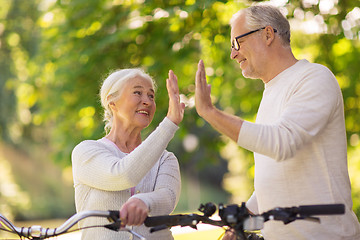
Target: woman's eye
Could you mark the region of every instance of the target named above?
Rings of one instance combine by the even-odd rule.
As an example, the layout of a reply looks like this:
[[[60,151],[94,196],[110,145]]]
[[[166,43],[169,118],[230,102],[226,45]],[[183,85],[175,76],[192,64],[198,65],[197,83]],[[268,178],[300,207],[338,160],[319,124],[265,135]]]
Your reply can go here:
[[[141,95],[141,92],[139,91],[135,91],[134,94]]]
[[[155,96],[151,94],[150,93],[149,98],[154,99],[155,97]]]

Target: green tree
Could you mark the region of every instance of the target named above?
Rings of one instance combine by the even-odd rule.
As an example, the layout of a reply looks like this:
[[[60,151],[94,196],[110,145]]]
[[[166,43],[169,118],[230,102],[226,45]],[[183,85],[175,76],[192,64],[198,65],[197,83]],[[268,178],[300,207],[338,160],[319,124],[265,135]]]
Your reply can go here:
[[[0,0],[1,5],[0,14],[0,55],[0,81],[0,131],[3,141],[22,146],[30,141],[49,149],[57,163],[64,167],[71,165],[70,154],[76,144],[85,139],[96,139],[104,135],[102,120],[102,112],[98,97],[98,92],[101,82],[110,71],[120,68],[133,67],[142,67],[156,79],[158,85],[157,100],[157,112],[152,124],[144,134],[144,138],[163,119],[167,110],[167,96],[165,81],[169,69],[173,69],[179,78],[180,89],[189,105],[180,129],[168,149],[174,151],[179,159],[183,172],[225,188],[234,195],[231,201],[245,201],[252,191],[253,165],[252,154],[238,147],[217,133],[197,115],[193,106],[194,80],[198,59],[204,60],[215,103],[220,108],[249,120],[253,121],[261,98],[263,82],[244,79],[237,65],[230,57],[230,29],[228,23],[231,17],[236,11],[253,3],[267,1],[248,1],[142,0],[75,0],[41,1]],[[360,104],[359,53],[360,10],[356,1],[343,0],[337,3],[331,0],[310,1],[294,0],[278,4],[292,23],[292,44],[296,58],[305,58],[328,66],[335,74],[343,91],[349,147],[349,161],[352,169],[360,168],[360,163],[354,159],[359,148],[359,108]],[[360,200],[353,196],[358,217],[360,215]],[[360,185],[354,189],[354,194],[360,192]]]

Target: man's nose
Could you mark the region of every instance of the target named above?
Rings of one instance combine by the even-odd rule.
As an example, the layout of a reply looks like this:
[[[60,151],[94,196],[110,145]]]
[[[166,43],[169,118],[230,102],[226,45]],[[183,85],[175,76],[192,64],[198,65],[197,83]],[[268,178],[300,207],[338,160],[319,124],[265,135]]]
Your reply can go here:
[[[231,48],[230,58],[233,59],[235,59],[237,57],[238,53],[238,51],[237,51],[233,48]]]

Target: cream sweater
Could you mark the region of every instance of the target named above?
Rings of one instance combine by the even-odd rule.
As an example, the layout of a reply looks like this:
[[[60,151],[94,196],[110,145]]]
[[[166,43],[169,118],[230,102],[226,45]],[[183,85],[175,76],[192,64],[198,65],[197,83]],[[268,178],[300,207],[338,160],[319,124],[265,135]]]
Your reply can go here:
[[[305,239],[328,240],[347,240],[360,239],[360,227],[352,208],[351,190],[347,166],[347,150],[342,93],[334,76],[327,68],[321,65],[310,63],[305,60],[301,60],[281,73],[265,85],[263,96],[257,115],[256,123],[244,122],[240,131],[238,139],[238,145],[254,152],[255,164],[255,191],[247,203],[248,208],[255,213],[261,213],[275,207],[287,207],[310,204],[321,204],[342,203],[346,204],[346,213],[342,215],[337,215],[321,217],[321,224],[301,220],[285,225],[281,222],[268,220],[263,231],[266,240],[301,240]]]
[[[165,149],[179,127],[166,117],[160,124],[155,131],[150,134],[145,141],[129,154],[124,153],[118,149],[116,145],[109,140],[105,138],[100,139],[96,141],[92,140],[87,140],[82,142],[75,147],[72,153],[72,162],[75,192],[75,202],[77,211],[96,210],[120,210],[121,206],[131,197],[139,198],[146,203],[150,211],[149,215],[159,215],[170,214],[174,209],[179,199],[181,183],[178,161],[174,154],[166,151]],[[82,239],[105,239],[109,240],[118,239],[137,239],[128,233],[124,232],[117,232],[101,228],[86,229],[82,231]],[[136,232],[151,240],[164,240],[173,239],[170,230],[167,229],[150,234],[148,229],[144,225],[131,228]],[[79,227],[103,224],[109,222],[105,219],[99,218],[89,218],[80,222]],[[131,196],[131,188],[135,186],[135,195]]]

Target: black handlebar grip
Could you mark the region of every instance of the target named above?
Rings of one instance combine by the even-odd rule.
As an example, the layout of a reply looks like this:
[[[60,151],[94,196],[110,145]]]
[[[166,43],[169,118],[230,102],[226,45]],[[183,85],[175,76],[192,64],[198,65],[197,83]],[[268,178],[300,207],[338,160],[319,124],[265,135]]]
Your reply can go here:
[[[175,223],[174,224],[177,222],[176,215],[173,215],[169,216],[159,216],[147,217],[144,222],[145,226],[149,227],[153,227],[163,225],[171,225],[171,223]]]
[[[307,205],[299,206],[298,208],[300,216],[301,215],[327,215],[344,214],[345,212],[345,205],[343,204],[326,204],[324,205]]]

